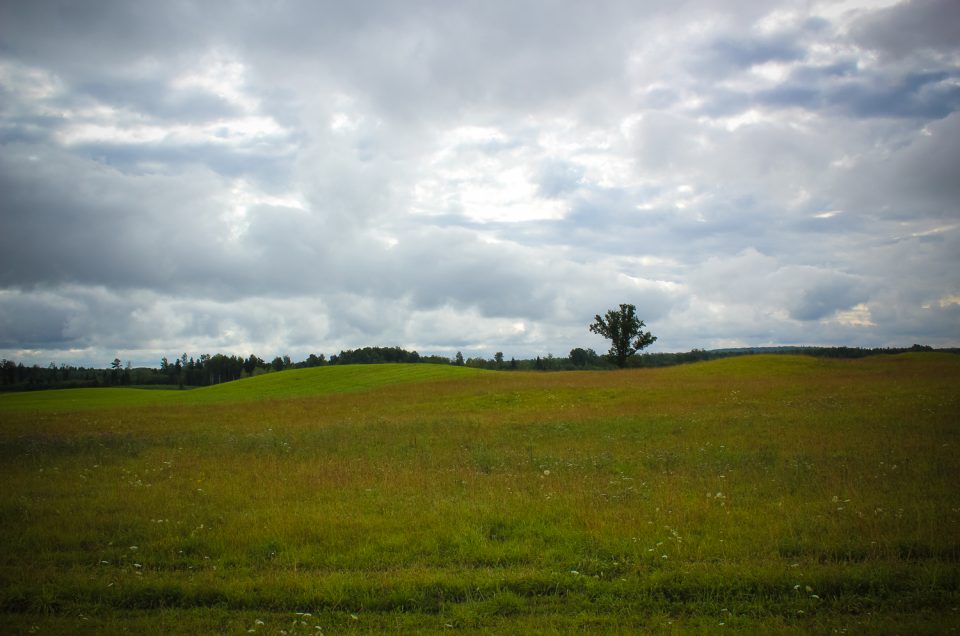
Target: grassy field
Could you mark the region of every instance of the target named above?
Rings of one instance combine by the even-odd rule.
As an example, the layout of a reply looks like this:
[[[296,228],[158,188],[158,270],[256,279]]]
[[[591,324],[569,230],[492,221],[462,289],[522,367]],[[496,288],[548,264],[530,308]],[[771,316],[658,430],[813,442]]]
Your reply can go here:
[[[826,360],[795,356],[753,356],[672,368],[610,372],[500,373],[427,364],[329,367],[279,373],[192,391],[74,390],[0,396],[0,631],[7,633],[236,633],[447,632],[564,633],[582,631],[677,633],[948,633],[960,630],[960,357],[946,354],[911,354],[852,360]]]

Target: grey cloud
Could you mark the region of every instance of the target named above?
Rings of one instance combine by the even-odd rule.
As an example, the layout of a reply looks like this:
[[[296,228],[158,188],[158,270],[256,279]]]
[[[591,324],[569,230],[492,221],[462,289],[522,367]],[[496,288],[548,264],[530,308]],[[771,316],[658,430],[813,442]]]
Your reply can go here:
[[[687,118],[677,115],[660,112],[654,112],[645,115],[635,135],[636,154],[643,168],[650,171],[663,171],[676,169],[692,163],[691,158],[697,151],[696,135],[698,131]]]
[[[845,310],[868,300],[874,285],[860,277],[831,268],[783,263],[779,258],[761,253],[753,249],[748,249],[732,257],[717,257],[709,259],[690,278],[694,293],[700,297],[748,305],[772,312],[784,307],[794,320],[807,321],[823,319],[840,310]]]
[[[556,198],[562,195],[567,195],[574,191],[580,186],[584,173],[582,168],[568,162],[552,160],[544,162],[540,169],[539,178],[539,191],[541,195],[550,198]]]
[[[855,76],[859,71],[859,62],[853,58],[842,58],[825,64],[803,64],[792,69],[790,73],[790,81],[805,85],[816,84],[834,79]]]
[[[944,52],[957,51],[960,46],[958,35],[960,31],[960,7],[951,0],[907,0],[886,8],[866,13],[853,25],[852,33],[856,41],[867,47],[878,50],[891,57],[898,58],[919,52],[931,51]]]
[[[671,212],[664,210],[638,210],[636,206],[655,194],[651,191],[637,191],[583,187],[570,201],[571,211],[564,219],[529,223],[494,225],[489,229],[506,238],[528,246],[545,245],[568,250],[571,257],[580,262],[588,261],[599,255],[630,255],[659,253],[665,246],[662,241],[670,230]]]
[[[721,27],[694,41],[694,47],[686,64],[687,69],[695,76],[707,78],[712,81],[769,63],[798,63],[808,58],[810,45],[819,38],[829,37],[830,23],[821,18],[798,18],[789,23],[784,23],[772,32],[767,28],[759,28],[750,21],[728,21],[736,27]]]
[[[900,77],[877,77],[867,81],[846,82],[826,90],[825,99],[829,105],[840,108],[852,116],[874,117],[883,116],[918,117],[928,119],[938,119],[946,116],[960,107],[960,89],[956,85],[956,80],[960,75],[937,71],[933,72],[913,72]]]
[[[660,86],[656,86],[647,90],[644,94],[642,99],[642,103],[646,108],[656,110],[667,110],[676,105],[680,101],[681,97],[678,91],[668,88]]]
[[[818,320],[828,317],[837,311],[848,309],[866,300],[868,296],[861,284],[855,277],[833,274],[825,277],[821,274],[803,286],[789,302],[790,315],[795,319],[805,321]]]
[[[64,307],[50,298],[45,296],[33,297],[13,292],[0,293],[0,348],[17,349],[21,348],[40,349],[61,346],[69,341],[64,335],[68,314]]]
[[[113,348],[137,348],[143,346],[149,338],[145,331],[138,331],[136,313],[142,299],[117,294],[98,287],[67,286],[54,288],[36,288],[28,290],[8,290],[0,295],[0,321],[4,337],[0,344],[0,349],[32,348],[37,349],[83,349],[95,343]],[[154,333],[161,326],[153,324]]]
[[[755,96],[746,91],[720,88],[711,88],[699,91],[709,95],[709,99],[695,109],[695,113],[713,117],[721,117],[735,115],[743,112],[755,104],[756,100]]]
[[[744,68],[773,61],[784,62],[802,59],[805,55],[805,50],[779,33],[777,36],[753,37],[723,37],[713,43],[709,46],[708,52],[713,64],[728,65],[737,68]]]
[[[497,318],[524,316],[534,319],[547,319],[564,286],[552,270],[557,264],[543,252],[544,261],[537,261],[538,250],[520,249],[515,243],[490,243],[479,240],[474,232],[464,229],[396,228],[394,247],[364,230],[350,234],[328,232],[323,220],[304,211],[258,208],[245,237],[248,251],[253,252],[266,288],[268,279],[279,288],[311,289],[323,297],[345,289],[358,296],[397,300],[407,299],[412,310],[430,310],[449,305],[462,309],[472,307],[483,316]],[[295,282],[284,282],[284,278],[293,278]]]
[[[99,77],[87,79],[69,87],[75,101],[108,104],[113,107],[127,109],[142,120],[144,116],[180,122],[202,123],[238,115],[241,111],[221,95],[194,87],[174,88],[170,84],[172,69],[163,69],[163,73],[150,77]]]
[[[482,315],[493,317],[527,316],[533,319],[546,319],[550,310],[550,298],[556,291],[556,282],[546,270],[546,263],[530,262],[532,254],[517,249],[509,244],[492,244],[480,242],[470,233],[455,230],[442,232],[430,231],[404,236],[399,245],[391,250],[389,276],[399,295],[409,296],[415,307],[426,309],[439,307],[449,303],[462,307],[474,306]]]
[[[850,167],[837,172],[825,190],[832,193],[839,207],[903,221],[909,219],[956,220],[959,214],[957,204],[960,199],[960,188],[954,168],[960,161],[960,114],[955,112],[945,119],[928,124],[925,130],[914,132],[897,141],[898,151],[878,156],[867,156]]]
[[[212,271],[231,279],[230,258],[218,261],[211,250],[217,244],[209,242],[225,232],[219,219],[220,211],[209,198],[220,186],[209,174],[124,178],[102,165],[55,152],[27,147],[8,146],[0,162],[0,190],[6,193],[0,205],[3,229],[0,239],[0,281],[6,285],[77,283],[170,288],[190,285],[190,281],[207,279]]]
[[[241,355],[252,353],[267,356],[285,353],[307,353],[322,350],[321,342],[328,338],[329,325],[324,302],[309,298],[298,298],[296,303],[255,296],[228,302],[178,298],[142,291],[121,294],[97,287],[68,286],[48,290],[34,289],[0,294],[0,323],[7,338],[0,342],[0,354],[6,357],[42,363],[72,360],[103,367],[117,355],[136,364],[156,365],[162,356],[178,355],[185,350],[194,355],[219,351]],[[44,352],[36,357],[16,351],[26,346]],[[278,339],[286,343],[278,346]]]
[[[31,3],[5,3],[2,8],[0,32],[7,51],[31,62],[54,63],[65,72],[91,71],[96,68],[110,69],[147,55],[169,56],[171,51],[184,52],[187,44],[207,41],[211,23],[216,23],[222,16],[216,15],[216,10],[203,12],[191,3],[172,3],[160,12],[149,6],[114,0],[81,5],[65,0],[45,0]],[[117,51],[123,51],[123,57],[118,58]]]
[[[72,148],[73,152],[116,170],[120,173],[130,176],[144,176],[168,174],[175,174],[183,170],[183,166],[197,166],[204,170],[209,170],[223,177],[249,179],[268,190],[287,185],[295,160],[286,150],[269,147],[242,149],[214,143],[169,143],[159,142],[138,144],[122,143],[89,143],[75,144]]]
[[[58,117],[30,116],[26,117],[10,117],[0,124],[0,144],[40,144],[49,142],[52,132],[63,125],[63,119]]]
[[[82,350],[96,360],[125,349],[150,361],[178,350],[297,355],[379,343],[481,352],[488,346],[511,355],[563,353],[573,346],[604,347],[585,331],[592,315],[620,302],[635,302],[665,348],[778,343],[892,344],[902,338],[956,343],[957,200],[958,72],[946,31],[955,12],[936,2],[909,2],[880,11],[864,10],[852,29],[804,15],[801,7],[750,2],[686,3],[670,7],[632,3],[274,3],[136,5],[122,2],[87,5],[50,1],[0,6],[0,260],[0,323],[6,352],[35,343],[43,352]],[[465,216],[463,191],[481,187],[510,189],[504,198],[568,212],[558,219],[484,222]],[[215,84],[177,83],[189,74],[214,74],[218,60],[233,65],[236,95],[219,94]],[[263,129],[223,126],[223,138],[207,138],[217,125],[245,114],[262,118]],[[503,136],[455,145],[457,130],[496,128]],[[772,34],[757,21],[781,8],[797,16]],[[899,21],[931,26],[930,37],[890,30]],[[870,312],[873,322],[837,319],[852,309]],[[768,61],[790,71],[780,79],[762,69]],[[865,47],[881,53],[866,63]]]
[[[771,108],[801,108],[814,112],[830,111],[849,117],[900,117],[934,119],[945,117],[960,107],[960,88],[956,86],[958,74],[955,69],[946,70],[902,72],[898,69],[864,71],[847,62],[822,66],[801,66],[793,70],[787,80],[773,87],[755,91],[746,89],[737,91],[706,89],[710,97],[697,111],[712,116],[734,115],[756,105]]]
[[[877,11],[863,11],[852,30],[852,41],[830,29],[823,20],[801,22],[772,34],[759,35],[750,30],[730,31],[704,42],[694,43],[699,47],[686,63],[692,89],[703,98],[696,111],[713,117],[733,115],[758,106],[768,108],[801,108],[816,112],[828,111],[849,117],[904,117],[920,119],[943,118],[960,107],[960,89],[956,87],[958,72],[955,59],[958,12],[952,3],[930,0],[907,2]],[[753,89],[758,82],[747,73],[748,69],[769,62],[785,63],[792,66],[789,77],[773,86]],[[863,64],[851,50],[853,44],[871,48],[878,48],[890,54],[877,63]],[[837,47],[836,59],[824,58],[822,51],[813,57],[808,52],[817,44]],[[912,64],[904,60],[903,56],[915,50],[926,53]],[[716,82],[718,77],[740,79],[734,88]]]
[[[249,56],[252,72],[266,82],[280,85],[291,73],[303,78],[312,86],[339,86],[349,93],[361,94],[384,119],[408,125],[458,116],[466,106],[477,112],[500,111],[506,103],[520,108],[551,103],[562,109],[572,100],[584,100],[601,109],[607,100],[591,100],[597,88],[614,88],[623,62],[618,52],[629,44],[630,3],[608,3],[604,8],[554,5],[537,3],[505,4],[472,3],[455,7],[446,3],[420,2],[399,6],[393,3],[351,8],[290,2],[285,10],[262,13],[248,10],[226,18],[224,28]],[[595,45],[599,34],[605,35],[604,47]]]

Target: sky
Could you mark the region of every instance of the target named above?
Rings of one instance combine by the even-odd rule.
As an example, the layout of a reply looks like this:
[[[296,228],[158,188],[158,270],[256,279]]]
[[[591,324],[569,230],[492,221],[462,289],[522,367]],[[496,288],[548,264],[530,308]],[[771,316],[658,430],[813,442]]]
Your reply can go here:
[[[172,2],[0,0],[0,357],[30,364],[60,363],[105,367],[116,357],[146,367],[183,352],[292,357],[369,346],[398,346],[428,354],[492,357],[565,356],[575,346],[605,352],[609,343],[587,330],[595,315],[629,302],[658,339],[650,352],[767,345],[960,346],[960,4],[953,0],[860,0],[512,1],[482,0]]]

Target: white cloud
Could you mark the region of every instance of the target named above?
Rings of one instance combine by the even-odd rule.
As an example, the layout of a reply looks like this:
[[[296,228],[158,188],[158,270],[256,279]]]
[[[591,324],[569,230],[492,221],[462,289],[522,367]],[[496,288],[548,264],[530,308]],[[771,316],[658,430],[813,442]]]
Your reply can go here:
[[[195,88],[199,88],[216,96],[237,107],[242,113],[253,114],[259,111],[260,101],[246,90],[246,70],[243,63],[222,53],[211,52],[196,64],[171,80],[170,87],[174,91]]]
[[[850,309],[846,310],[837,311],[832,320],[839,324],[860,327],[875,327],[876,323],[873,322],[869,306],[863,303],[860,303]]]

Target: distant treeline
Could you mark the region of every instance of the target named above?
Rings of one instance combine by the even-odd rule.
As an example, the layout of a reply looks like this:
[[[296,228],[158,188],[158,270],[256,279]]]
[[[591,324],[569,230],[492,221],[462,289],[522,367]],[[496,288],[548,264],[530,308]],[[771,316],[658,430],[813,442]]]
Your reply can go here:
[[[330,357],[328,364],[334,365],[359,364],[404,363],[418,363],[451,364],[451,359],[440,356],[421,356],[417,351],[408,351],[398,347],[365,347],[360,349],[343,351]],[[323,363],[321,354],[319,358]]]
[[[184,354],[172,362],[165,357],[161,359],[160,368],[134,367],[128,362],[124,365],[119,359],[114,359],[107,368],[95,368],[51,363],[44,368],[38,365],[28,366],[8,360],[0,361],[0,390],[25,390],[55,388],[72,388],[118,386],[132,386],[166,388],[177,388],[201,386],[234,380],[275,370],[274,366],[253,355],[248,358],[220,354],[210,355],[204,354],[195,359]],[[283,358],[278,368],[283,368]]]
[[[405,363],[447,364],[493,370],[521,370],[554,371],[617,368],[606,356],[591,349],[575,348],[566,357],[538,356],[532,359],[506,360],[500,351],[491,359],[477,357],[465,359],[459,351],[453,359],[436,355],[426,356],[397,347],[365,347],[359,349],[342,351],[327,359],[324,354],[311,354],[303,361],[293,362],[289,356],[277,356],[270,363],[254,355],[246,357],[218,354],[193,357],[185,353],[171,361],[165,357],[161,359],[159,368],[140,367],[132,368],[129,362],[124,365],[119,359],[114,359],[107,368],[91,368],[52,363],[45,367],[37,365],[28,366],[4,359],[0,363],[0,390],[8,391],[59,388],[118,386],[132,386],[162,388],[181,388],[206,386],[288,369],[335,365],[361,364]],[[672,353],[643,353],[627,359],[627,368],[662,367],[729,357],[764,353],[799,354],[832,358],[860,358],[873,355],[926,351],[960,353],[958,348],[938,349],[922,345],[914,345],[908,348],[811,347],[802,346],[741,348],[709,350],[695,349],[688,352]]]

